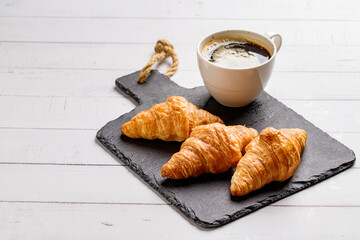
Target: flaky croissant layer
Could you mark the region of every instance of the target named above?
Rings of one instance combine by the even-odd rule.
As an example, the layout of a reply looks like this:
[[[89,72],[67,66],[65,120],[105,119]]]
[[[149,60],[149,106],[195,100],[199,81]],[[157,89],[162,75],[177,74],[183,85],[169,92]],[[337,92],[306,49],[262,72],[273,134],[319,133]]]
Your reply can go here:
[[[284,181],[289,178],[294,174],[300,163],[300,156],[305,147],[307,136],[306,132],[301,129],[283,129],[277,130],[271,127],[270,127],[263,130],[258,137],[253,140],[246,148],[246,153],[239,162],[235,172],[231,180],[231,186],[230,191],[233,196],[242,196],[250,192],[261,188],[265,185],[273,181]]]
[[[235,167],[241,158],[246,146],[252,139],[258,135],[257,131],[254,129],[245,127],[240,125],[236,126],[227,126],[217,123],[195,127],[189,138],[183,143],[179,152],[174,154],[168,162],[162,167],[161,172],[162,176],[174,179],[181,179],[198,176],[207,173],[219,173],[227,171],[230,167]]]
[[[161,139],[167,141],[183,141],[190,136],[192,129],[197,126],[216,122],[223,123],[223,122],[219,117],[215,116],[204,110],[198,108],[194,105],[186,100],[186,98],[178,96],[169,97],[166,102],[157,104],[150,109],[139,113],[128,122],[123,125],[121,130],[124,135],[133,138],[141,138],[153,140],[154,139]]]

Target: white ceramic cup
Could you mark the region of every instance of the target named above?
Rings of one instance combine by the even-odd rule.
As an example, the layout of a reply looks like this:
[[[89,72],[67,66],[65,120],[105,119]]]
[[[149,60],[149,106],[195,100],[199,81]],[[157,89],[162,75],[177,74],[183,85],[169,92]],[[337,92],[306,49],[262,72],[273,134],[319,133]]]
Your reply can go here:
[[[213,97],[220,103],[225,106],[232,107],[241,107],[249,104],[258,96],[262,93],[271,75],[275,61],[276,55],[280,48],[282,43],[282,39],[280,35],[276,33],[270,32],[263,35],[253,32],[242,30],[227,30],[225,31],[217,32],[204,37],[199,43],[197,49],[197,54],[198,64],[205,86]],[[270,59],[263,63],[252,67],[242,68],[233,68],[220,66],[207,60],[201,53],[203,46],[211,40],[219,37],[228,37],[243,38],[264,48],[269,52],[271,56]]]

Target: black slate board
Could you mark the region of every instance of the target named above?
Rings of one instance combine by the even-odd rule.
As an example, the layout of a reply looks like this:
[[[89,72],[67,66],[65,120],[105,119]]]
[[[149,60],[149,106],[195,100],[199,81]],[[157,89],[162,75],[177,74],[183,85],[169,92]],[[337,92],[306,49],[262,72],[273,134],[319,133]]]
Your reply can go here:
[[[116,84],[122,91],[136,100],[139,105],[132,111],[105,125],[96,135],[99,142],[164,198],[192,221],[202,227],[217,227],[230,222],[278,200],[288,196],[334,175],[352,166],[356,160],[353,152],[289,108],[265,92],[249,105],[242,108],[230,108],[222,106],[210,96],[205,87],[199,87],[192,89],[186,89],[179,86],[165,76],[156,71],[152,71],[147,82],[143,84],[137,84],[138,72],[117,79]],[[160,172],[161,168],[175,152],[179,151],[181,143],[156,140],[131,139],[121,135],[121,126],[139,112],[151,108],[154,104],[163,102],[169,97],[174,95],[185,97],[191,102],[200,108],[204,109],[222,118],[226,125],[235,125],[239,124],[254,128],[259,132],[269,126],[277,128],[300,128],[305,130],[308,135],[307,144],[302,156],[301,164],[292,178],[284,182],[274,182],[261,189],[242,197],[230,197],[230,180],[234,169],[218,175],[207,174],[199,177],[183,180],[174,180],[162,178]]]

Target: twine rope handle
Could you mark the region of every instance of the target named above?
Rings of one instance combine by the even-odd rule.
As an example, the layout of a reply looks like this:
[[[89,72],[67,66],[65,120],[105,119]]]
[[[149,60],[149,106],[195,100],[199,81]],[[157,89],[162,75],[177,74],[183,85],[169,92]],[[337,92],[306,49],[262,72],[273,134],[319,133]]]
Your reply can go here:
[[[139,83],[145,83],[149,74],[154,63],[158,61],[163,61],[166,57],[171,56],[173,62],[169,69],[163,74],[169,77],[173,76],[175,73],[178,67],[179,61],[177,55],[174,50],[174,48],[172,44],[166,40],[158,40],[155,47],[155,53],[151,58],[144,68],[141,71],[138,80]]]

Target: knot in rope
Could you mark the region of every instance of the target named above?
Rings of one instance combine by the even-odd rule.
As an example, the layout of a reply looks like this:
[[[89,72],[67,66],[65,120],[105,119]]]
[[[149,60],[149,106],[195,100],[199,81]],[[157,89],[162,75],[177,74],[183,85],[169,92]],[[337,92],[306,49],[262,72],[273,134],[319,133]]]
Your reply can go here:
[[[175,50],[174,49],[174,48],[172,44],[166,40],[158,40],[156,45],[154,49],[156,53],[166,52],[164,53],[169,56],[170,56],[170,52]]]
[[[158,40],[156,45],[154,49],[155,53],[151,58],[144,68],[141,70],[138,81],[139,83],[143,83],[146,82],[148,76],[151,70],[152,65],[156,62],[159,61],[163,61],[166,57],[171,56],[173,62],[169,69],[163,74],[169,77],[171,77],[176,71],[178,67],[179,62],[173,46],[171,43],[166,40]]]

